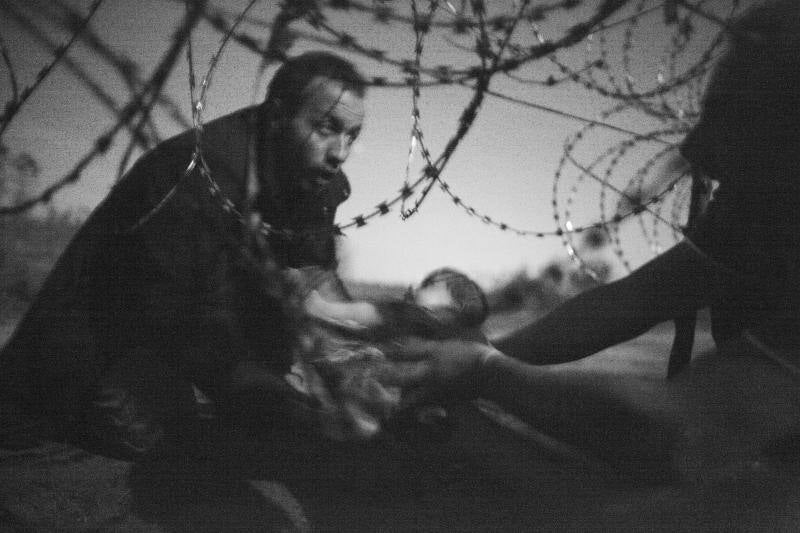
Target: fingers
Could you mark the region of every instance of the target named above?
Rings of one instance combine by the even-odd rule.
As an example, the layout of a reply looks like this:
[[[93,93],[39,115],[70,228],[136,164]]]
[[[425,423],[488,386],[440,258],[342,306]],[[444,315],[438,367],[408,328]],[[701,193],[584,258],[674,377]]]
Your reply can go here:
[[[284,279],[289,287],[289,288],[299,300],[301,304],[303,304],[311,289],[311,287],[303,273],[300,270],[292,268],[285,268],[283,272]]]
[[[389,362],[381,364],[375,375],[379,382],[387,386],[395,386],[405,388],[414,387],[431,382],[433,379],[433,369],[431,363],[427,359],[422,361],[411,361]]]
[[[407,337],[403,343],[397,346],[397,351],[393,352],[392,359],[402,361],[419,361],[437,357],[452,356],[454,357],[460,354],[465,354],[469,356],[477,351],[482,350],[485,345],[476,342],[456,339],[452,340],[430,340],[417,337]]]
[[[417,337],[407,337],[402,343],[398,343],[396,352],[393,352],[392,358],[399,361],[419,361],[427,359],[434,353],[441,348],[442,342],[428,340]]]
[[[310,316],[322,320],[328,319],[324,311],[324,302],[316,289],[312,289],[304,294],[303,302],[304,310]]]

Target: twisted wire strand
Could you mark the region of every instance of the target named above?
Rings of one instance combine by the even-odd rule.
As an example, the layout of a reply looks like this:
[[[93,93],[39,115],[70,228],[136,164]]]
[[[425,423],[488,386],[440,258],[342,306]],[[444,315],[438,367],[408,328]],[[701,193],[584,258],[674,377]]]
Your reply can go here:
[[[428,13],[424,22],[420,18],[416,0],[411,0],[411,7],[415,37],[414,54],[414,62],[412,72],[412,127],[410,135],[409,147],[402,189],[404,191],[410,190],[410,179],[411,167],[418,145],[422,156],[429,167],[432,165],[428,149],[425,145],[423,134],[420,124],[421,113],[419,106],[421,77],[420,73],[424,39],[429,27],[430,22],[438,6],[438,1],[430,0]],[[400,216],[403,221],[415,213],[418,206],[408,210],[405,205],[408,196],[402,194],[400,208]]]
[[[187,14],[173,37],[172,44],[158,65],[148,85],[136,94],[122,110],[118,121],[97,138],[93,150],[82,157],[72,170],[54,183],[44,189],[40,194],[9,206],[0,206],[0,216],[18,214],[28,210],[35,206],[50,202],[54,194],[66,186],[78,181],[81,177],[84,170],[96,157],[106,152],[112,144],[115,136],[139,113],[155,104],[156,99],[154,95],[159,93],[175,63],[191,29],[197,22],[205,2],[201,1],[195,3],[191,11]]]
[[[33,84],[25,88],[19,93],[15,99],[6,102],[4,111],[0,116],[0,137],[5,131],[17,115],[20,109],[46,78],[47,78],[54,68],[65,55],[94,15],[104,0],[94,0],[89,9],[89,11],[80,24],[72,34],[66,43],[56,48],[53,59],[42,69],[39,71]],[[5,1],[2,5],[6,6]]]
[[[0,34],[0,56],[2,58],[7,70],[12,93],[10,100],[14,105],[18,105],[19,99],[19,85],[16,74],[16,71],[4,40]]]
[[[665,133],[682,134],[686,133],[699,113],[693,111],[698,105],[700,88],[699,78],[706,73],[714,50],[722,43],[723,33],[719,32],[711,44],[703,53],[700,60],[687,71],[699,74],[683,82],[670,84],[659,76],[659,89],[668,86],[671,90],[654,92],[647,96],[654,96],[658,99],[652,104],[641,98],[631,101],[638,110],[674,126],[674,131]],[[611,235],[614,252],[627,270],[631,270],[631,266],[624,253],[617,222],[620,204],[625,200],[631,201],[611,185],[610,181],[618,164],[626,152],[637,143],[627,143],[608,149],[617,153],[610,161],[602,179],[589,171],[603,156],[583,169],[571,155],[580,136],[565,144],[565,156],[559,166],[561,170],[564,162],[569,161],[581,170],[575,185],[570,189],[571,193],[567,200],[564,227],[559,223],[557,183],[554,182],[553,198],[554,218],[559,228],[573,228],[570,210],[573,196],[578,195],[578,185],[588,176],[601,183],[600,202],[600,222],[606,221],[605,208],[606,196],[610,190],[618,196],[618,210],[610,224],[603,224],[604,229]],[[685,188],[678,185],[688,182],[685,173],[673,180],[662,194],[644,206],[638,206],[638,214],[648,214],[650,217],[637,217],[646,243],[655,254],[661,251],[659,227],[665,223],[672,231],[673,239],[677,241],[684,236],[680,220],[687,206]],[[638,17],[632,17],[626,28],[622,52],[627,92],[635,94],[630,60],[634,28]],[[677,27],[672,37],[666,70],[672,78],[676,76],[675,63],[690,37]],[[668,145],[641,166],[628,186],[637,181],[641,183],[654,166],[656,162],[677,147]],[[563,232],[562,242],[569,256],[586,270],[591,270],[575,250],[571,232]],[[660,197],[677,190],[672,197],[670,220],[665,219],[660,213],[665,199]],[[674,107],[667,99],[683,87],[684,95]],[[740,5],[738,0],[732,0],[729,16],[733,16]],[[641,13],[645,4],[643,0],[636,8],[636,14]],[[692,12],[681,20],[688,25]],[[556,174],[556,181],[561,177],[560,169]],[[647,230],[647,219],[653,227]],[[591,126],[587,126],[581,132],[585,133]],[[600,46],[605,46],[605,41],[601,39]],[[697,69],[697,65],[704,65],[703,69]],[[681,36],[685,37],[683,41],[676,40]],[[598,89],[599,85],[595,83],[593,88]],[[681,99],[687,103],[681,106]],[[610,155],[607,149],[605,157]]]
[[[395,66],[405,76],[397,80],[373,78],[373,86],[412,89],[412,133],[409,140],[409,157],[402,186],[396,195],[378,203],[374,208],[332,228],[334,232],[363,227],[373,218],[383,216],[396,207],[405,212],[405,203],[420,189],[411,212],[415,213],[436,184],[463,211],[489,225],[524,236],[559,236],[574,253],[572,235],[595,227],[615,233],[621,220],[637,216],[648,243],[658,245],[658,224],[666,223],[675,236],[682,230],[676,222],[680,203],[674,197],[670,222],[661,212],[665,195],[675,190],[677,181],[641,209],[609,217],[606,213],[607,195],[614,194],[622,201],[625,193],[610,183],[621,161],[633,146],[644,143],[662,143],[667,153],[675,144],[663,137],[683,134],[695,118],[702,78],[713,63],[726,28],[719,32],[694,64],[678,73],[677,60],[690,38],[675,27],[668,56],[660,72],[667,76],[653,88],[638,91],[629,75],[634,33],[640,18],[663,6],[664,2],[649,8],[644,0],[633,6],[634,14],[611,20],[631,0],[605,0],[588,19],[567,29],[560,38],[547,42],[535,28],[538,44],[525,47],[514,42],[514,29],[522,21],[536,22],[575,1],[565,0],[533,7],[523,1],[514,15],[488,16],[483,1],[472,0],[472,16],[451,7],[452,20],[433,17],[437,1],[430,1],[430,15],[419,15],[414,1],[410,17],[384,13],[360,3],[363,13],[371,9],[377,20],[413,25],[415,32],[414,59],[393,58],[384,52],[361,44],[354,36],[333,27],[324,16],[321,6],[333,7],[327,2],[312,2],[287,16],[283,8],[279,15],[293,21],[303,19],[317,31],[332,36],[327,42],[368,58]],[[594,169],[600,162],[582,165],[565,142],[565,154],[553,179],[555,230],[541,231],[515,228],[477,210],[454,191],[453,186],[443,179],[442,172],[471,127],[487,95],[584,122],[583,133],[599,127],[630,136],[630,143],[616,146],[617,154],[602,157],[609,161],[601,178]],[[564,79],[574,81],[595,92],[619,102],[619,110],[636,110],[675,127],[641,134],[608,122],[611,113],[592,119],[489,89],[494,74],[524,79],[516,74],[521,67],[544,57],[558,66]],[[197,148],[185,172],[199,171],[209,182],[209,186],[226,210],[246,224],[247,212],[239,212],[220,192],[202,155],[202,119],[208,88],[222,51],[231,39],[264,57],[284,58],[275,46],[261,47],[256,40],[237,29],[242,21],[257,21],[248,14],[254,0],[230,23],[216,7],[193,11],[222,33],[220,47],[213,56],[197,97],[191,55],[191,39],[185,39],[190,70],[190,97]],[[435,160],[423,141],[419,99],[421,88],[445,84],[462,86],[473,94],[461,114],[456,130],[440,154]],[[448,65],[423,66],[423,38],[432,27],[477,35],[475,52],[479,63],[466,68],[455,69]],[[35,198],[14,206],[0,206],[0,215],[20,212],[48,200],[62,186],[78,179],[83,169],[95,156],[106,151],[118,130],[115,126],[99,137],[94,150],[80,161],[73,171]],[[595,222],[578,227],[572,219],[574,200],[585,177],[601,184],[600,218]],[[154,77],[120,113],[119,123],[129,127],[132,119],[139,118],[133,130],[138,133],[160,95],[161,82]],[[607,87],[595,75],[610,72],[608,44],[603,32],[625,25],[622,86],[613,77]],[[599,34],[589,45],[596,46],[601,58],[592,61],[589,57],[580,68],[572,69],[559,61],[555,52]],[[579,169],[578,182],[569,189],[564,214],[560,215],[559,186],[566,163]],[[410,181],[411,159],[418,149],[426,164],[416,181]],[[628,183],[643,180],[655,165],[653,160],[646,162]],[[291,231],[262,224],[258,231],[293,238]],[[645,230],[645,218],[638,215],[647,215],[654,225],[652,230]],[[292,37],[315,38],[292,29]],[[698,14],[695,9],[679,20],[686,21]],[[3,59],[13,77],[10,57]],[[730,0],[734,12],[740,0]],[[673,97],[684,104],[672,104]],[[621,241],[614,241],[621,252]]]
[[[78,64],[67,55],[63,55],[59,63],[64,66],[85,85],[96,98],[117,117],[121,116],[122,110],[113,97],[109,94]],[[49,49],[55,50],[59,45],[34,26],[32,22],[15,9],[6,4],[5,12],[24,28],[26,32],[40,42]],[[154,140],[147,135],[127,124],[126,127],[132,138],[132,142],[136,142],[138,146],[145,148],[154,144]],[[83,35],[91,31],[88,26],[83,28]]]

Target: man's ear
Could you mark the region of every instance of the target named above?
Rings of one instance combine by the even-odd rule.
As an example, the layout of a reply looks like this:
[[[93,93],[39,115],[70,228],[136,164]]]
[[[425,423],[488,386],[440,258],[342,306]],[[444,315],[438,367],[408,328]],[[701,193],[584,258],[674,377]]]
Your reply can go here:
[[[263,117],[267,126],[272,129],[280,129],[286,119],[281,99],[277,98],[273,98],[266,101],[264,105]]]

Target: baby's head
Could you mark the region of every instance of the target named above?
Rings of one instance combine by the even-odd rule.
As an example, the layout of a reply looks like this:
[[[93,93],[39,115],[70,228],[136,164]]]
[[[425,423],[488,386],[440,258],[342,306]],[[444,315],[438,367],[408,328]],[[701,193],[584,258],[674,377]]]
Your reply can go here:
[[[416,304],[429,309],[446,309],[454,312],[459,323],[464,326],[477,326],[484,322],[488,314],[488,305],[486,297],[482,290],[474,281],[464,274],[450,268],[440,268],[427,275],[413,292],[413,300]]]

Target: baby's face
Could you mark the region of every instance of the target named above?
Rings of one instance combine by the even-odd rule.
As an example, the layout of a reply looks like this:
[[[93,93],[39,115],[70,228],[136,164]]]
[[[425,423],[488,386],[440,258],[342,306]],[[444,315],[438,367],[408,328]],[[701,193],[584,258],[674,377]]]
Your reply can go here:
[[[424,287],[416,289],[414,296],[414,302],[418,305],[429,309],[453,307],[455,303],[450,292],[447,287],[445,281],[433,283]]]

